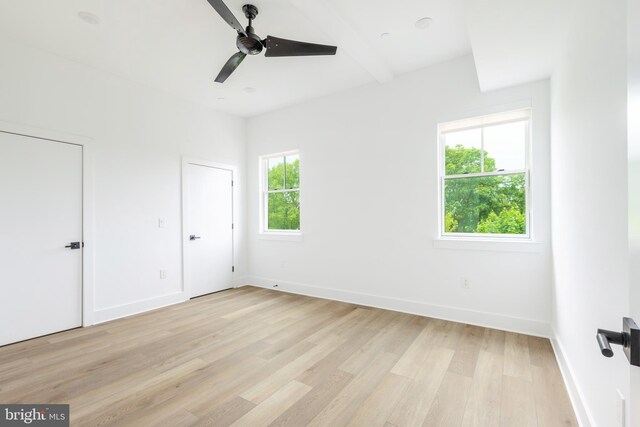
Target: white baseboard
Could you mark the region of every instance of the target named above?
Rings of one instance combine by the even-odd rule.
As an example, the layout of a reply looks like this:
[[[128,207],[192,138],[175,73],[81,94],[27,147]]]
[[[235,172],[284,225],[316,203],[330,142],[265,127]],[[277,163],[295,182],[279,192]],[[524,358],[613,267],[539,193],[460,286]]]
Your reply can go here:
[[[188,299],[182,291],[175,293],[138,301],[131,303],[115,306],[97,310],[94,313],[94,324],[103,323],[112,320],[133,315],[186,301]]]
[[[541,321],[472,310],[448,306],[431,304],[401,299],[314,286],[259,277],[246,277],[247,284],[297,294],[333,300],[413,314],[496,329],[547,338],[551,338],[551,329],[549,323]],[[274,288],[275,283],[278,287]]]
[[[555,330],[552,330],[552,334],[551,342],[556,358],[559,367],[578,422],[581,427],[592,427],[596,425],[590,412],[584,403],[585,401],[583,394],[574,379],[575,377],[574,372],[566,356],[562,345],[558,339]]]
[[[234,283],[233,287],[235,288],[239,288],[247,285],[249,280],[248,278],[243,276],[236,279],[234,279]]]
[[[137,301],[117,306],[114,306],[94,311],[93,316],[93,324],[97,324],[137,314],[190,300],[185,293],[181,291],[174,293],[165,295],[144,300]],[[248,282],[244,276],[234,280],[234,288],[242,287]],[[87,324],[83,326],[91,326]]]

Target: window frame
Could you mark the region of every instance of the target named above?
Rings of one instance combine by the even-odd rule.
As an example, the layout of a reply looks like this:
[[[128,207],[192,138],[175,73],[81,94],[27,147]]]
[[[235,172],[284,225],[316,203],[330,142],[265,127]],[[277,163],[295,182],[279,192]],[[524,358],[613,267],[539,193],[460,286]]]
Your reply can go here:
[[[522,108],[475,117],[438,124],[438,132],[437,136],[438,146],[438,231],[439,239],[446,240],[495,241],[501,242],[512,241],[533,242],[532,223],[532,190],[531,186],[532,164],[532,113],[531,108]],[[445,181],[449,180],[495,176],[523,175],[525,179],[525,220],[526,234],[465,233],[452,233],[445,230],[446,205],[445,194]],[[484,128],[518,122],[526,122],[525,129],[525,165],[523,169],[450,175],[446,175],[446,140],[445,135],[448,133],[474,129],[481,129],[481,169],[484,169]]]
[[[289,236],[293,237],[302,236],[302,191],[301,193],[302,180],[299,176],[298,188],[293,189],[270,190],[268,177],[269,167],[269,159],[282,158],[286,163],[286,157],[289,156],[297,155],[301,165],[301,159],[299,150],[291,150],[282,152],[268,154],[259,156],[259,194],[260,214],[259,235],[264,236]],[[297,230],[268,229],[268,225],[269,194],[276,193],[288,193],[291,192],[297,192],[299,196],[300,214],[300,228]],[[285,173],[285,186],[286,184],[286,171]]]

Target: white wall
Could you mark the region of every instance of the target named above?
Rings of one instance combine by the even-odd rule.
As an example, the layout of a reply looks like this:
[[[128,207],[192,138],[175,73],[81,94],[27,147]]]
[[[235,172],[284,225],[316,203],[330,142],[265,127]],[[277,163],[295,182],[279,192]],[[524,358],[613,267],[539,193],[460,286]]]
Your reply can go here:
[[[93,164],[95,228],[94,240],[86,243],[93,246],[95,261],[94,273],[96,321],[104,320],[180,300],[182,287],[181,218],[181,155],[237,165],[240,169],[241,196],[236,205],[238,212],[244,212],[245,124],[244,120],[202,107],[161,92],[73,62],[0,38],[0,120],[90,137],[90,150]],[[237,277],[247,270],[243,217],[236,230]],[[167,228],[158,228],[158,218],[166,218]],[[167,269],[167,280],[160,280],[159,269]]]
[[[277,283],[281,289],[346,300],[538,334],[547,334],[550,316],[549,137],[549,81],[544,81],[481,95],[472,58],[468,56],[401,77],[387,85],[374,84],[251,119],[248,123],[248,222],[251,283],[267,286]],[[534,233],[539,245],[521,245],[520,249],[536,249],[536,253],[501,252],[482,250],[436,249],[438,198],[436,126],[440,122],[504,110],[531,104],[534,117],[533,189],[534,193]],[[302,242],[258,240],[258,159],[260,155],[299,148],[301,157],[302,223],[304,238]],[[470,278],[471,288],[465,291],[461,286],[461,276]]]
[[[578,412],[585,425],[619,426],[616,416],[616,388],[628,395],[628,363],[620,348],[614,349],[616,355],[612,361],[601,356],[595,340],[596,328],[620,330],[622,316],[628,313],[627,195],[626,58],[626,3],[622,1],[588,0],[579,3],[572,14],[573,19],[564,52],[552,77],[552,206],[554,281],[554,325],[559,343],[578,391],[586,408],[585,413]]]

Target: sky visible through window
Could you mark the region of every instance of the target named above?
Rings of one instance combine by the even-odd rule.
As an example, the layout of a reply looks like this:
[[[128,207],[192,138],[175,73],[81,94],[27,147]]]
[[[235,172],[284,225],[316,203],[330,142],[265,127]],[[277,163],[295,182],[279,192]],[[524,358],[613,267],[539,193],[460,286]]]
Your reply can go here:
[[[522,121],[506,124],[484,127],[484,144],[485,156],[492,158],[495,162],[495,170],[520,170],[525,168],[526,132],[527,121]],[[482,141],[481,132],[480,128],[447,133],[445,137],[447,147],[454,148],[458,145],[468,148],[474,148],[480,150]],[[466,173],[476,173],[480,172],[479,167],[478,170],[469,171]],[[486,169],[485,172],[493,172]]]

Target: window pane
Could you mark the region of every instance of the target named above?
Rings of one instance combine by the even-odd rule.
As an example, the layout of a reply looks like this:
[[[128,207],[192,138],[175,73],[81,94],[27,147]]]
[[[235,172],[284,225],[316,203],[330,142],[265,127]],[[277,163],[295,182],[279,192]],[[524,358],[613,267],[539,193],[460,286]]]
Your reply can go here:
[[[286,161],[285,188],[290,189],[299,188],[299,154],[286,156]]]
[[[520,234],[526,234],[526,205],[525,174],[518,174],[514,175],[445,179],[445,232],[453,233]]]
[[[527,121],[518,122],[486,127],[484,130],[485,172],[489,172],[501,170],[520,170],[525,168]]]
[[[292,192],[268,193],[268,230],[300,230],[300,216],[299,191],[290,191]]]
[[[276,157],[268,159],[268,190],[280,190],[284,189],[284,177],[285,173],[284,164],[284,157]]]
[[[450,175],[472,173],[477,173],[481,172],[481,128],[447,133],[445,135],[445,167],[446,175]]]

